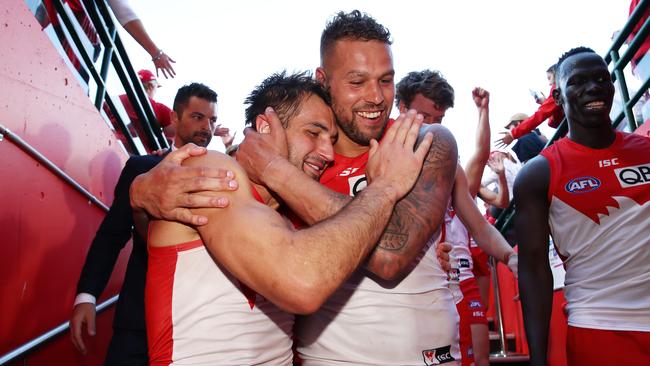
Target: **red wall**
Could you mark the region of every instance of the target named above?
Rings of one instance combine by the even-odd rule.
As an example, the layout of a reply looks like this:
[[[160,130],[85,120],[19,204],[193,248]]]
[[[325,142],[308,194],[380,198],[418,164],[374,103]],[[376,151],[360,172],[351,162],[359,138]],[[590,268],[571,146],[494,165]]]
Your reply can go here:
[[[103,210],[89,203],[87,199],[40,164],[6,137],[0,143],[0,229],[3,254],[0,258],[0,310],[0,356],[68,320],[72,306],[77,280],[89,245],[104,214]],[[110,130],[65,64],[22,0],[3,0],[0,20],[0,123],[25,140],[108,206],[112,200],[114,186],[127,156],[117,144]],[[27,358],[30,365],[51,365],[54,356],[58,364],[83,364],[73,352],[68,335],[64,336]],[[100,316],[96,344],[92,346],[98,354],[85,360],[87,364],[97,364],[110,332],[111,312]],[[123,253],[116,271],[102,300],[118,292],[128,253]]]

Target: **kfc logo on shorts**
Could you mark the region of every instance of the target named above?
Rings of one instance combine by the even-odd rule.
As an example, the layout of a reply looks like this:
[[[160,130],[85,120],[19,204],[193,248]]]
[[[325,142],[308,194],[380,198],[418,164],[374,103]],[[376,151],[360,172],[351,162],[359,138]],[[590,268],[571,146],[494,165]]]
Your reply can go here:
[[[646,164],[640,165],[616,169],[614,170],[617,178],[622,188],[626,188],[641,185],[650,184],[650,164]]]
[[[482,305],[480,301],[472,300],[474,301],[470,301],[469,306],[469,308],[480,308]]]
[[[422,351],[424,361],[425,365],[429,366],[434,365],[438,365],[450,362],[455,361],[455,359],[451,353],[451,345],[440,347],[435,349],[431,349]]]
[[[348,182],[350,191],[349,190],[349,195],[354,196],[355,196],[362,190],[366,187],[367,187],[367,179],[365,175],[358,175],[360,176],[356,176],[348,178]]]
[[[565,188],[567,192],[574,194],[580,194],[590,192],[595,190],[600,187],[601,183],[597,178],[588,176],[575,178],[571,180],[566,184]]]

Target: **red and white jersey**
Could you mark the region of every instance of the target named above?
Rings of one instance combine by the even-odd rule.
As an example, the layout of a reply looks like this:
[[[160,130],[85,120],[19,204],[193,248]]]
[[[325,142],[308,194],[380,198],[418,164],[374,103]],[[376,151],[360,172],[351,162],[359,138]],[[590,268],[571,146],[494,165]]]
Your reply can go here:
[[[363,269],[357,270],[316,313],[305,317],[298,317],[295,330],[300,356],[305,366],[324,365],[454,365],[460,358],[458,343],[458,315],[450,291],[447,287],[447,275],[441,268],[435,254],[435,245],[440,237],[437,233],[429,240],[416,260],[410,273],[400,281],[383,281]],[[355,158],[336,155],[334,166],[325,171],[321,183],[339,192],[353,196],[366,187],[365,167],[368,157],[367,153]]]
[[[218,265],[212,258],[201,240],[164,247],[149,247],[149,257],[145,299],[147,332],[151,365],[258,365],[292,365],[291,339],[294,316],[282,311],[273,304],[244,285]]]
[[[470,236],[467,229],[462,222],[456,213],[453,207],[449,206],[444,218],[445,222],[445,226],[442,240],[452,244],[451,256],[457,261],[457,265],[460,271],[460,282],[461,282],[474,277],[472,272],[473,266],[472,256],[470,250]]]
[[[473,268],[473,262],[469,246],[469,233],[455,211],[450,200],[444,218],[444,224],[440,238],[440,240],[451,244],[452,248],[450,252],[451,270],[449,273],[449,281],[448,285],[454,298],[456,304],[460,303],[464,297],[460,287],[460,283],[474,277],[472,270]]]
[[[564,260],[566,269],[565,294],[568,304],[569,322],[571,326],[599,329],[642,331],[650,331],[650,139],[642,136],[617,132],[615,142],[607,149],[591,149],[565,138],[541,152],[550,165],[549,203],[549,224],[558,253]]]

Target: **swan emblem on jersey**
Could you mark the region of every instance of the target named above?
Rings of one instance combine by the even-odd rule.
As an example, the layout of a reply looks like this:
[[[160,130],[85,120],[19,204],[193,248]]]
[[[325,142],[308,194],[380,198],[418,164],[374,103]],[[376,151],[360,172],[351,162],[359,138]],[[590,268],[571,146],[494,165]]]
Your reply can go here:
[[[434,365],[438,365],[450,362],[455,361],[455,359],[451,353],[451,345],[441,347],[422,351],[424,361],[425,365],[429,366]]]
[[[590,176],[584,176],[582,177],[574,178],[569,181],[565,186],[566,191],[573,194],[580,194],[587,193],[593,191],[597,189],[601,186],[601,182],[597,178]]]

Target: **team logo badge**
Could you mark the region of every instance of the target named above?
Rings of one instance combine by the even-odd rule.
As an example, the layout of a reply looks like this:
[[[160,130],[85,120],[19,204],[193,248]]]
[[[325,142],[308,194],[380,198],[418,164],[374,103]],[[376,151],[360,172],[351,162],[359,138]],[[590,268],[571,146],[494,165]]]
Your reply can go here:
[[[425,365],[429,366],[434,365],[438,365],[450,362],[455,361],[455,359],[451,353],[451,345],[446,346],[422,351],[424,361]]]
[[[565,186],[566,191],[573,194],[580,194],[589,192],[593,191],[597,189],[601,186],[601,182],[597,178],[589,176],[585,176],[572,179],[568,182]]]
[[[641,165],[619,168],[614,170],[617,178],[622,188],[626,188],[636,186],[647,184],[650,184],[650,164]]]
[[[480,301],[476,301],[474,300],[469,303],[469,308],[480,308],[482,305]]]

